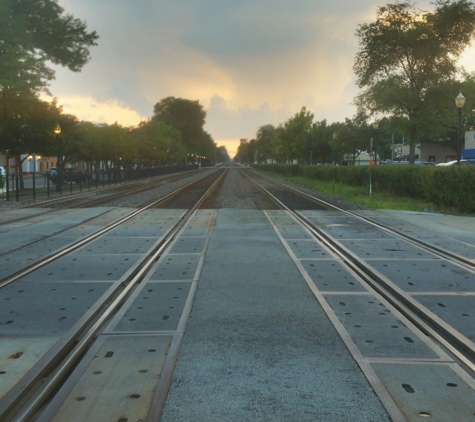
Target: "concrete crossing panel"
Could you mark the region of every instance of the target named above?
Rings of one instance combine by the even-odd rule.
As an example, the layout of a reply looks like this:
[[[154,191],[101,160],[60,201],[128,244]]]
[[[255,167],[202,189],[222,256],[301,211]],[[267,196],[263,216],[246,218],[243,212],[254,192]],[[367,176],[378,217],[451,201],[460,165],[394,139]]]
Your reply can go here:
[[[112,332],[162,331],[171,331],[176,330],[186,301],[191,287],[191,282],[186,283],[182,282],[174,283],[162,283],[147,283],[133,301],[125,312],[122,317],[114,328]]]
[[[140,254],[110,255],[88,255],[72,254],[61,258],[21,278],[18,282],[35,283],[64,282],[83,281],[114,281],[118,280],[122,277],[137,263],[141,256]]]
[[[438,358],[437,354],[421,340],[381,302],[372,295],[325,295],[325,298],[361,352],[365,357],[406,358]]]
[[[371,266],[405,291],[410,292],[462,292],[466,291],[471,292],[475,292],[475,273],[453,264],[445,260],[441,259],[439,260],[397,260],[371,261]]]
[[[66,333],[110,287],[112,283],[72,283],[68,284],[58,283],[15,283],[0,289],[0,317],[1,335],[8,336],[14,335],[29,336],[36,336],[41,335],[48,336]]]
[[[177,255],[168,254],[159,263],[156,269],[152,273],[149,279],[154,281],[173,280],[192,280],[198,267],[201,257],[199,254]]]

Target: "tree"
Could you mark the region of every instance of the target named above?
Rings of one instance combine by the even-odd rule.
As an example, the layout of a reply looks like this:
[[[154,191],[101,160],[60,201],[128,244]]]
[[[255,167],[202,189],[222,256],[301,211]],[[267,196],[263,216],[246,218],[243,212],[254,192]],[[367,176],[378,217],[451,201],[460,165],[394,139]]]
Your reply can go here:
[[[282,158],[286,160],[305,159],[303,146],[311,127],[314,115],[303,106],[301,110],[283,124],[279,126],[274,134],[273,141],[274,151]]]
[[[421,139],[422,125],[431,126],[432,130],[442,129],[440,121],[433,117],[433,104],[427,100],[429,95],[443,83],[456,76],[458,71],[457,62],[465,47],[469,45],[475,34],[475,4],[466,0],[436,0],[434,12],[423,12],[416,10],[413,4],[409,2],[390,4],[378,8],[376,22],[360,25],[356,33],[360,47],[355,59],[354,69],[359,87],[364,89],[354,101],[362,109],[366,109],[372,114],[390,114],[407,119],[407,130],[410,140],[410,163],[414,162],[415,143]],[[452,103],[456,93],[446,100]]]
[[[256,147],[256,140],[252,140],[241,138],[240,140],[240,144],[238,147],[237,153],[234,159],[240,162],[249,164],[253,164],[255,159]]]
[[[217,149],[216,157],[216,161],[219,163],[222,163],[230,161],[230,159],[229,155],[225,146],[219,146]]]
[[[189,153],[197,153],[200,155],[206,153],[203,150],[208,139],[205,135],[203,127],[205,123],[206,116],[206,112],[200,102],[171,96],[163,99],[154,105],[154,115],[151,120],[157,121],[161,121],[178,129],[181,133],[181,138],[183,143],[187,148]]]
[[[259,127],[256,134],[257,147],[258,151],[257,158],[258,162],[265,162],[272,157],[272,138],[275,132],[275,128],[272,124],[268,124]]]
[[[136,145],[138,162],[147,167],[151,165],[158,165],[172,162],[183,161],[186,156],[186,150],[181,141],[181,134],[177,129],[163,122],[152,119],[146,122],[141,122],[138,128],[134,130],[134,141]]]
[[[46,65],[49,62],[66,67],[73,71],[79,71],[89,60],[89,47],[95,45],[98,37],[95,31],[88,33],[85,24],[71,15],[64,13],[64,9],[58,5],[55,0],[0,0],[0,90],[5,91],[26,92],[35,92],[46,89],[48,81],[54,79],[54,71]]]
[[[356,158],[360,155],[362,151],[366,151],[369,149],[370,139],[373,135],[372,128],[368,124],[365,115],[359,113],[352,119],[346,118],[344,124],[341,125],[334,138],[330,142],[331,147],[341,155],[346,154],[351,157],[352,165],[354,165]]]
[[[39,99],[37,95],[29,94],[22,95],[9,91],[0,91],[0,151],[9,157],[14,157],[16,172],[21,174],[21,155],[26,154],[22,160],[26,159],[27,155],[35,153],[45,155],[50,155],[53,147],[54,139],[54,129],[60,120],[61,108],[57,106],[56,101],[48,102]]]

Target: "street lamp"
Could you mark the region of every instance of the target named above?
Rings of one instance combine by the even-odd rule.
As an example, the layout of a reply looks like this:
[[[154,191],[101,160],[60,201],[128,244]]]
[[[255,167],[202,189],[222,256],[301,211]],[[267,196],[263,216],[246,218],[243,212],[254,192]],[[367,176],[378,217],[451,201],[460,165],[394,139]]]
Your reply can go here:
[[[459,117],[458,126],[457,148],[457,164],[460,165],[461,147],[461,135],[462,129],[461,131],[462,123],[462,108],[464,107],[465,101],[466,100],[462,93],[460,92],[458,96],[455,99],[455,103],[458,110],[458,119]]]
[[[375,132],[374,147],[374,152],[375,158],[374,156],[375,164],[379,163],[377,162],[378,158],[377,151],[378,132],[379,124],[380,123],[376,122],[372,125],[373,127]]]
[[[61,132],[61,128],[59,124],[55,127],[54,132],[56,136],[56,141],[58,150],[57,165],[57,173],[56,190],[60,192],[61,195],[61,176],[62,178],[61,171],[61,153],[62,155],[59,139],[59,135]]]

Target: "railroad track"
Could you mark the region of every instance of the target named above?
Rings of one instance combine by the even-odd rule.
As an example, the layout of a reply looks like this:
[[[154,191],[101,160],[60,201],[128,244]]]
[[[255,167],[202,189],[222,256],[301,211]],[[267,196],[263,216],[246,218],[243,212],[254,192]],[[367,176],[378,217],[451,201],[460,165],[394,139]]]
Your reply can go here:
[[[207,186],[189,209],[173,213],[173,218],[167,218],[161,230],[161,235],[142,257],[133,264],[125,274],[116,281],[108,284],[92,306],[67,333],[54,341],[51,348],[27,371],[18,383],[12,383],[12,379],[6,380],[13,384],[9,388],[1,390],[4,394],[0,403],[0,420],[26,421],[31,419],[65,380],[87,351],[100,336],[101,331],[120,310],[123,305],[144,285],[143,281],[160,262],[165,253],[173,243],[177,235],[185,229],[196,216],[196,212],[220,182],[227,172],[219,169],[206,177]],[[3,280],[0,285],[1,290],[10,290],[12,295],[19,287],[22,293],[28,284],[21,284],[25,277],[34,276],[35,272],[81,248],[93,248],[94,242],[101,239],[105,242],[110,242],[111,238],[104,238],[104,235],[120,231],[124,225],[130,224],[160,204],[169,201],[178,194],[174,192],[146,206],[125,216],[107,227],[84,238],[72,245],[35,263]],[[159,391],[167,390],[186,320],[188,316],[196,287],[196,280],[191,285],[184,309],[180,316],[179,328],[172,333],[172,343],[158,388]],[[199,179],[177,190],[182,194],[194,188],[198,184],[202,184],[203,180]],[[154,399],[154,416],[163,406],[163,394]],[[9,356],[13,363],[23,355],[23,351],[18,351]],[[56,291],[61,286],[59,282],[53,290]],[[5,377],[8,371],[4,371],[1,376]],[[89,289],[90,293],[96,289]]]
[[[105,204],[121,197],[133,195],[157,188],[171,182],[179,181],[192,175],[199,174],[201,170],[195,171],[181,172],[177,174],[166,175],[164,176],[140,180],[132,183],[125,183],[112,186],[104,187],[99,191],[87,191],[76,194],[68,195],[50,199],[22,206],[21,208],[86,208]]]
[[[440,348],[442,358],[456,363],[458,375],[473,387],[475,374],[475,337],[469,317],[473,317],[473,300],[475,289],[475,253],[475,247],[463,243],[451,245],[455,250],[451,251],[439,245],[446,244],[442,236],[436,236],[427,241],[357,213],[342,209],[284,184],[251,171],[245,171],[246,176],[284,210],[289,219],[302,226],[311,237],[327,252],[339,260],[381,300],[386,312],[390,306],[407,320],[422,339],[429,338]],[[343,338],[349,335],[339,322],[344,320],[347,327],[351,325],[350,319],[345,320],[345,313],[340,311],[333,297],[322,293],[327,287],[318,286],[309,275],[309,267],[297,257],[291,242],[278,229],[274,222],[280,218],[267,212],[284,245],[295,259],[311,290],[339,329]],[[417,290],[418,279],[409,273],[404,276],[397,276],[397,271],[401,272],[400,267],[390,264],[396,255],[410,251],[418,261],[412,262],[407,254],[408,265],[434,266],[445,272],[447,280],[441,282],[441,277],[434,276],[435,287],[422,286]],[[270,192],[269,185],[277,186],[314,204],[318,204],[334,215],[327,218],[319,218],[310,211],[300,211],[290,208]],[[443,299],[437,299],[436,288],[452,289],[451,297],[470,299],[470,311],[465,308],[460,309],[457,316],[449,313],[437,312],[434,308],[443,309],[447,307],[447,296]],[[348,340],[347,345],[376,391],[381,391],[380,385],[375,380],[375,373],[368,365],[368,359],[364,359],[352,340]],[[372,242],[379,245],[383,253],[377,256],[386,256],[390,260],[369,258],[368,248],[357,247],[365,239],[364,230],[371,234]],[[406,420],[388,394],[381,399],[394,420]],[[355,233],[354,239],[344,234],[340,227],[347,227]],[[421,410],[417,416],[421,418],[436,417],[428,412]],[[412,386],[403,384],[409,393],[414,393]],[[457,387],[458,383],[448,382],[449,387]],[[409,337],[404,337],[410,343],[414,341]],[[463,285],[463,279],[472,281]],[[342,300],[339,304],[343,306],[348,305]],[[434,300],[426,300],[428,296]],[[451,311],[455,311],[453,303]]]

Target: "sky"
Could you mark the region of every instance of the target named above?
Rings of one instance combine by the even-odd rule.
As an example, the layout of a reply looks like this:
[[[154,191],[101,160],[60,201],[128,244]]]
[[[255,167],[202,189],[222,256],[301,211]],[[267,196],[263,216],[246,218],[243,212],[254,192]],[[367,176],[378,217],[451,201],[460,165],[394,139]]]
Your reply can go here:
[[[98,45],[90,49],[91,59],[79,73],[55,66],[56,76],[49,89],[66,112],[93,123],[118,123],[124,126],[134,126],[153,115],[153,105],[168,96],[198,100],[207,112],[205,130],[210,133],[218,146],[225,145],[231,157],[235,156],[240,138],[253,138],[261,125],[283,123],[305,106],[312,112],[318,121],[325,119],[330,123],[353,117],[356,108],[351,104],[358,91],[352,69],[359,42],[354,34],[359,24],[375,21],[377,7],[388,3],[369,0],[78,0],[57,0],[66,12],[87,23],[88,30],[95,30],[99,36]],[[475,56],[471,48],[463,58],[469,68]],[[416,1],[418,7],[428,11],[430,1]]]

